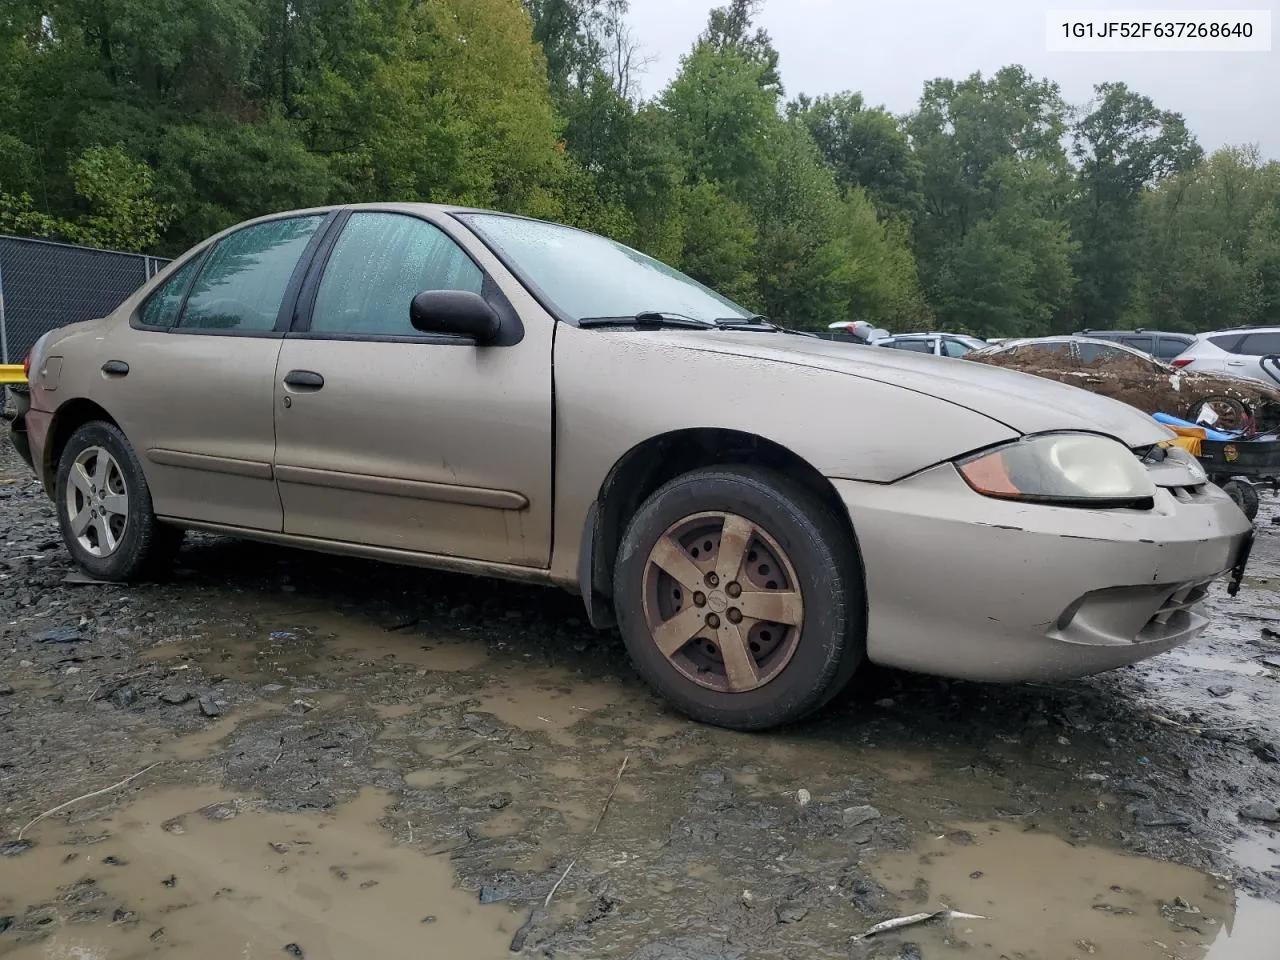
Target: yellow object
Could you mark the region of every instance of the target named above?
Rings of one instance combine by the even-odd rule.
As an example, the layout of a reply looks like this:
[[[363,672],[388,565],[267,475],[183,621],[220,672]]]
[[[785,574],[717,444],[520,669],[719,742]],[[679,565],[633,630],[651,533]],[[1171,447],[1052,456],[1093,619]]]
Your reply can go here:
[[[1184,427],[1167,425],[1169,429],[1179,435],[1174,440],[1166,441],[1163,445],[1180,447],[1195,456],[1200,456],[1202,451],[1202,443],[1207,435],[1205,429],[1200,427]]]
[[[23,370],[23,364],[0,364],[0,384],[18,384],[27,382],[27,378]]]

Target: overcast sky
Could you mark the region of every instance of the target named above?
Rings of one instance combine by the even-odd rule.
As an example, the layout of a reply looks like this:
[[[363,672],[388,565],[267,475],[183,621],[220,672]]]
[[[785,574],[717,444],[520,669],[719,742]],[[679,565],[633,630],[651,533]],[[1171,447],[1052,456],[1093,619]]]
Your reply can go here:
[[[1069,103],[1082,104],[1090,99],[1094,83],[1119,80],[1153,99],[1159,108],[1180,111],[1206,151],[1227,144],[1257,143],[1266,157],[1280,159],[1280,48],[1273,36],[1280,19],[1276,0],[1230,2],[1165,0],[1164,4],[1102,0],[1052,3],[1034,0],[766,0],[759,23],[770,32],[780,53],[782,78],[789,98],[800,92],[815,94],[856,89],[871,103],[902,114],[914,107],[925,81],[938,77],[961,78],[979,69],[985,76],[1006,64],[1021,63],[1034,74],[1056,80]],[[1052,9],[1126,10],[1144,6],[1151,9],[1273,9],[1272,53],[1051,53],[1046,50],[1045,12]],[[721,0],[631,0],[630,24],[647,54],[655,58],[640,82],[646,95],[659,91],[679,69],[679,62],[705,24],[708,10]]]

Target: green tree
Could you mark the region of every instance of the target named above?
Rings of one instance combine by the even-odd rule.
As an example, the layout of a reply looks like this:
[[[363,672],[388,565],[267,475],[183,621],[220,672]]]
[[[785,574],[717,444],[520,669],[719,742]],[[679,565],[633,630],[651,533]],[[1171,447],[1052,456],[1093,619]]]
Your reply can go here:
[[[847,92],[813,99],[803,94],[788,106],[788,113],[804,122],[842,187],[860,187],[866,192],[882,215],[915,218],[922,204],[920,186],[922,167],[897,119],[882,107],[867,108],[861,94]]]
[[[1150,99],[1127,88],[1122,82],[1097,85],[1094,108],[1075,126],[1073,153],[1079,165],[1078,190],[1073,212],[1073,235],[1080,245],[1073,266],[1080,279],[1064,326],[1106,327],[1115,324],[1131,303],[1139,264],[1137,206],[1144,194],[1165,178],[1193,166],[1203,154],[1180,114],[1158,110]]]

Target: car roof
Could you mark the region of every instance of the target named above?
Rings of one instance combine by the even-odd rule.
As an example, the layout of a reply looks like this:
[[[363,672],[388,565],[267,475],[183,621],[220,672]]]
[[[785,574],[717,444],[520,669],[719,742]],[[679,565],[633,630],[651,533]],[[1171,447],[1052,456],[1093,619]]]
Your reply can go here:
[[[1082,330],[1072,336],[1088,337],[1107,336],[1128,336],[1133,335],[1144,336],[1148,335],[1178,337],[1185,337],[1192,340],[1196,335],[1192,333],[1155,330],[1143,328],[1136,329],[1098,330]]]
[[[1280,332],[1280,326],[1274,325],[1248,325],[1203,332],[1195,335],[1196,339],[1202,339],[1210,337],[1231,334],[1242,334],[1252,332]]]
[[[1170,366],[1142,351],[1126,345],[1107,340],[1092,337],[1075,335],[1058,335],[1038,338],[1022,338],[1006,340],[983,351],[994,355],[1019,346],[1046,343],[1077,343],[1098,345],[1122,351],[1138,358],[1165,366]]]

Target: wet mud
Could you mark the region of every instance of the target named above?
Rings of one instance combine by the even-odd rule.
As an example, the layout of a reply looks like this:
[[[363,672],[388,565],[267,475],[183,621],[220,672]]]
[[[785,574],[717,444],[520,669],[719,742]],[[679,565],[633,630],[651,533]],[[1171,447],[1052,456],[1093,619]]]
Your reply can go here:
[[[632,673],[618,638],[589,630],[575,598],[535,589],[192,536],[167,582],[128,588],[72,582],[50,508],[20,464],[0,469],[0,660],[0,957],[99,960],[167,955],[195,958],[542,957],[643,960],[848,957],[1056,959],[1091,956],[1276,960],[1280,947],[1280,624],[1280,530],[1266,497],[1249,583],[1235,601],[1215,589],[1211,631],[1189,648],[1096,678],[1048,686],[984,686],[868,669],[841,702],[813,721],[781,732],[750,736],[699,726],[670,711]],[[935,919],[861,939],[878,922],[950,910],[969,915]]]

